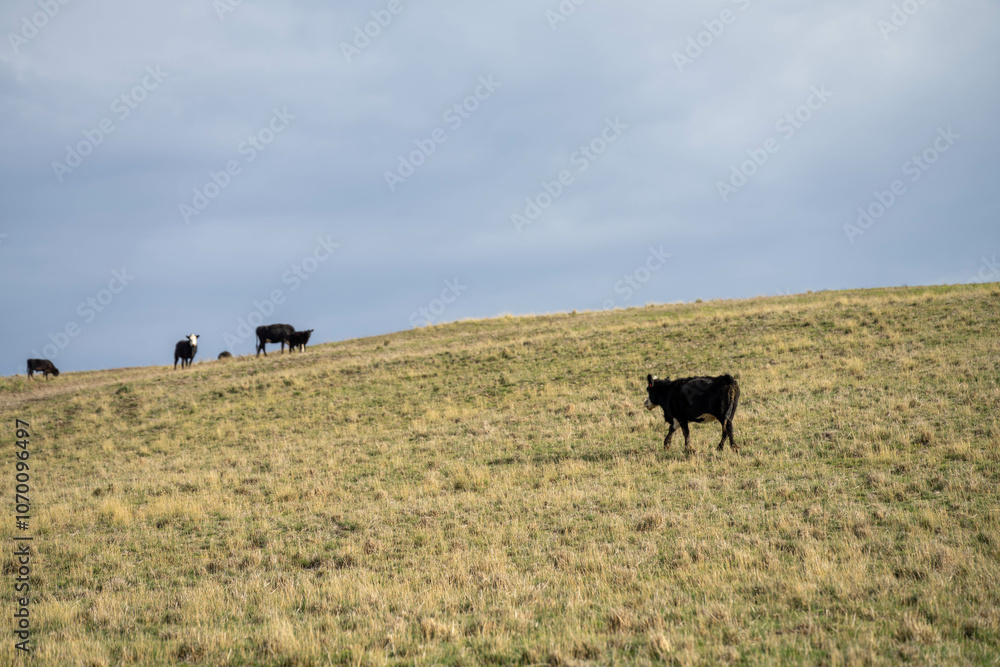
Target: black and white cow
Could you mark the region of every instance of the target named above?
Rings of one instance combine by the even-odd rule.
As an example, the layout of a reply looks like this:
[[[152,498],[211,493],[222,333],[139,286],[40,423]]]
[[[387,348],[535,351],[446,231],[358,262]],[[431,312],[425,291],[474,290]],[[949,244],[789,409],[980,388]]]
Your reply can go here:
[[[727,437],[733,450],[739,452],[734,440],[732,421],[737,409],[740,393],[736,380],[729,373],[716,377],[693,377],[674,380],[658,379],[651,375],[647,376],[647,398],[644,406],[650,411],[659,405],[663,410],[665,420],[670,426],[664,441],[664,449],[668,448],[675,430],[680,427],[685,439],[685,453],[692,453],[689,443],[689,423],[719,422],[722,426],[722,436],[717,449],[721,452]]]
[[[264,325],[256,327],[257,347],[257,357],[262,350],[266,358],[266,343],[281,343],[281,352],[289,338],[295,331],[293,326],[285,324],[274,324],[272,325]]]
[[[59,372],[52,362],[46,359],[27,359],[27,377],[33,379],[33,374],[40,371],[47,380],[49,373],[58,378]]]
[[[176,371],[178,360],[180,360],[182,369],[186,366],[190,366],[197,351],[197,340],[200,335],[190,334],[185,339],[176,343],[174,357],[174,369]]]
[[[290,351],[291,351],[297,348],[303,352],[312,332],[315,330],[310,329],[305,331],[297,331],[289,336],[288,341]]]

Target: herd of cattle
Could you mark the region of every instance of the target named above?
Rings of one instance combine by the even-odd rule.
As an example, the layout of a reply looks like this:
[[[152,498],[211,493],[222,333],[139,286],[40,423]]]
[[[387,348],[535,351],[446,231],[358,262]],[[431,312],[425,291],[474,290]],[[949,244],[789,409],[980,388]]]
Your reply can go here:
[[[650,411],[660,406],[669,428],[664,440],[664,449],[668,449],[674,434],[679,427],[685,439],[685,451],[690,453],[689,424],[717,421],[722,426],[722,436],[717,448],[722,451],[727,438],[733,451],[740,452],[734,440],[733,422],[740,396],[740,389],[735,379],[729,374],[713,377],[693,377],[674,380],[657,378],[650,374],[647,378],[647,397],[644,406]],[[256,330],[256,354],[266,353],[266,343],[280,343],[282,353],[287,343],[290,352],[297,349],[303,352],[313,330],[297,331],[290,324],[259,325]],[[199,335],[191,334],[176,344],[174,355],[174,371],[179,360],[182,368],[191,364],[196,353]],[[27,376],[32,379],[34,372],[41,372],[47,378],[49,374],[59,376],[59,370],[47,359],[27,359]],[[226,351],[219,355],[219,359],[230,358],[231,354]]]
[[[256,350],[258,356],[262,352],[267,356],[265,347],[267,343],[280,343],[282,353],[287,343],[290,352],[296,349],[303,352],[314,329],[296,331],[291,325],[283,324],[258,326],[256,330],[257,345]],[[174,353],[174,371],[179,361],[182,368],[190,366],[197,352],[199,334],[190,334],[182,340],[176,343]],[[27,359],[27,377],[33,379],[34,372],[42,373],[46,379],[51,375],[59,377],[59,371],[49,359]],[[219,354],[218,359],[232,358],[231,352],[225,351]]]
[[[256,351],[258,357],[261,352],[266,356],[266,343],[280,343],[282,353],[287,343],[290,352],[297,349],[303,352],[313,330],[297,331],[291,325],[283,324],[257,326],[256,331],[257,344]],[[182,369],[186,366],[190,366],[197,351],[197,340],[200,335],[190,334],[175,345],[174,358],[174,369],[176,370],[178,361],[180,361]],[[221,360],[233,356],[227,351],[223,351],[217,358]]]

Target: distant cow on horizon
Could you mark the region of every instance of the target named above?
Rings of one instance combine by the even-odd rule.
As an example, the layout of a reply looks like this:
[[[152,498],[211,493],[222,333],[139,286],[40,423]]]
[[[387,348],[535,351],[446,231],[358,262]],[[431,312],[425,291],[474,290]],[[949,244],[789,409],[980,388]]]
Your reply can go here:
[[[289,338],[295,331],[293,326],[286,324],[275,324],[271,325],[264,325],[256,327],[257,347],[257,357],[263,351],[266,358],[266,346],[267,343],[280,343],[282,353]]]
[[[647,398],[644,405],[649,411],[659,406],[663,409],[665,421],[671,425],[664,440],[664,449],[668,448],[675,430],[680,427],[685,439],[685,453],[691,454],[688,424],[718,421],[722,426],[722,436],[717,449],[722,452],[727,436],[733,451],[740,452],[734,441],[732,421],[737,409],[740,393],[736,380],[729,374],[713,377],[693,377],[674,380],[656,378],[650,374],[647,378]]]
[[[305,331],[296,331],[288,338],[288,342],[290,351],[294,350],[297,347],[300,351],[304,352],[305,347],[314,329],[310,329]]]
[[[197,340],[200,335],[190,334],[183,340],[177,342],[175,346],[174,363],[174,369],[176,371],[178,360],[180,360],[182,369],[186,366],[190,366],[197,351]]]
[[[43,373],[43,377],[47,379],[50,373],[57,378],[59,375],[59,371],[52,362],[46,359],[27,359],[27,377],[33,379],[34,372],[39,372]]]

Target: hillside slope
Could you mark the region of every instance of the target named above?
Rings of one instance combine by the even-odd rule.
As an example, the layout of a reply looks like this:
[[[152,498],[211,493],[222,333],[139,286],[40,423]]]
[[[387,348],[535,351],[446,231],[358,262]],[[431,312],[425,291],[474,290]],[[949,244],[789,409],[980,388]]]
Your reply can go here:
[[[31,619],[38,664],[282,664],[676,662],[994,662],[1000,644],[1000,284],[845,292],[458,323],[310,348],[302,354],[197,363],[185,372],[162,367],[65,374],[50,382],[0,378],[5,450],[13,450],[15,417],[31,424],[33,570]],[[734,428],[742,453],[716,452],[718,424],[692,426],[695,457],[684,458],[681,437],[664,453],[662,413],[642,410],[647,375],[735,374],[743,392]],[[13,464],[0,477],[4,498],[13,497]],[[17,533],[10,518],[0,523],[6,545]],[[12,585],[3,585],[4,610],[12,610]],[[9,634],[1,651],[6,663],[15,652]],[[6,556],[4,573],[13,580],[13,560]]]

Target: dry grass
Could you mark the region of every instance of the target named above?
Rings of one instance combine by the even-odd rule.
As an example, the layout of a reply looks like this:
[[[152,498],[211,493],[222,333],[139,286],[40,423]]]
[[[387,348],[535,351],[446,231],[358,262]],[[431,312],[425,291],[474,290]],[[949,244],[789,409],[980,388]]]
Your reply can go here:
[[[311,348],[303,355],[198,363],[184,373],[164,367],[66,374],[53,381],[0,378],[0,407],[9,425],[16,416],[32,423],[36,547],[33,610],[37,664],[339,664],[832,663],[993,663],[1000,652],[1000,286],[979,286],[862,291],[460,323]],[[662,449],[663,417],[642,410],[645,373],[676,376],[729,371],[738,376],[743,395],[735,430],[743,455],[715,452],[716,425],[693,427],[696,457]],[[3,585],[4,610],[12,609],[10,583]],[[4,520],[0,536],[9,545],[13,527]],[[14,659],[9,635],[0,655]],[[0,485],[10,499],[10,469]]]

